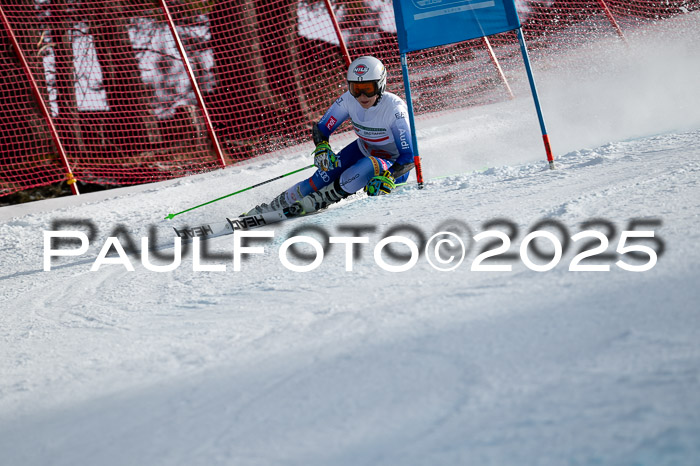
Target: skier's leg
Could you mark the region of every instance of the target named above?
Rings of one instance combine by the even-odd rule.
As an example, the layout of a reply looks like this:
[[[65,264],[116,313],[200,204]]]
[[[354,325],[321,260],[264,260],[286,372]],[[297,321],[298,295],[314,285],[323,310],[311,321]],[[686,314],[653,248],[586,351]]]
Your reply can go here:
[[[364,157],[359,148],[357,141],[354,141],[340,151],[337,155],[340,160],[339,166],[325,172],[319,169],[309,178],[297,183],[274,198],[269,204],[265,203],[259,205],[245,214],[247,215],[253,215],[265,212],[273,211],[285,208],[309,195],[318,191],[330,185],[339,178],[346,168],[351,166]]]
[[[295,209],[291,212],[294,214],[303,214],[316,211],[349,196],[363,188],[371,178],[380,174],[390,166],[390,162],[374,157],[363,157],[354,164],[348,168],[332,183],[320,189],[305,196],[295,204]]]

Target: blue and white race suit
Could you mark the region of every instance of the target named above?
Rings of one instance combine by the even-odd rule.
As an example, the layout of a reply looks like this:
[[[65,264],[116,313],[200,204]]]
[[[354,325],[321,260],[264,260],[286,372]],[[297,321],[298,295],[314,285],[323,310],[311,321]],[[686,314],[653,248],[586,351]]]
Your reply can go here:
[[[405,102],[394,94],[385,91],[375,106],[365,109],[349,92],[345,92],[329,108],[318,123],[318,127],[326,139],[344,122],[349,119],[358,138],[340,151],[337,155],[340,159],[339,166],[325,172],[319,169],[310,178],[299,183],[288,190],[286,194],[287,202],[292,203],[299,200],[303,197],[330,184],[340,177],[340,187],[348,193],[354,193],[366,186],[370,179],[396,166],[412,163],[414,156],[407,108]],[[401,183],[408,178],[409,172],[397,178],[396,182]]]

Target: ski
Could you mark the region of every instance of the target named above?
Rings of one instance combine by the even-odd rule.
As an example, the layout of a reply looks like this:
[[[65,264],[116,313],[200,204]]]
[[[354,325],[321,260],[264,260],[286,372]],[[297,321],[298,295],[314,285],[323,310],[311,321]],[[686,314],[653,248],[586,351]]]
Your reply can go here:
[[[231,218],[227,218],[227,222],[230,224],[232,231],[239,230],[247,230],[262,227],[285,220],[294,216],[289,213],[287,208],[282,210],[278,210],[255,215]]]
[[[231,218],[227,217],[225,222],[216,222],[197,225],[195,226],[173,227],[176,235],[184,240],[190,241],[197,236],[201,240],[232,234],[237,230],[248,230],[263,227],[289,219],[304,216],[314,215],[325,209],[307,214],[302,214],[299,206],[293,205],[286,208],[254,215],[247,215]],[[351,202],[357,199],[354,195],[349,198],[346,198],[345,202]]]
[[[225,222],[216,222],[203,224],[195,226],[173,227],[176,235],[184,240],[191,240],[197,236],[200,240],[213,238],[221,236],[233,234],[235,230],[246,230],[263,227],[272,224],[277,223],[291,217],[291,215],[286,215],[284,210],[279,210],[255,215],[227,218]]]

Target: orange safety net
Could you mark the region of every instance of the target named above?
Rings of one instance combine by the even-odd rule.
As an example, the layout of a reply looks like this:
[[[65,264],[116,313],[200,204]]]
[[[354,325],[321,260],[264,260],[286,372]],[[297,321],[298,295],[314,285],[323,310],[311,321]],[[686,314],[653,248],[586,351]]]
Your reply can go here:
[[[7,23],[0,26],[0,197],[33,187],[66,182],[66,173],[54,140],[59,137],[75,178],[84,184],[125,185],[158,181],[219,168],[245,159],[272,154],[310,139],[310,126],[345,89],[346,58],[341,49],[341,37],[351,58],[367,54],[381,58],[389,71],[390,90],[404,96],[391,0],[167,0],[168,18],[159,0],[0,0]],[[534,59],[590,39],[591,34],[612,35],[616,33],[603,6],[623,30],[698,9],[700,0],[577,0],[516,0],[524,32]],[[509,98],[482,38],[409,54],[415,111],[420,114],[478,105]],[[523,65],[514,32],[489,38],[495,54],[505,71]],[[189,75],[170,25],[171,19],[193,73]],[[31,89],[34,83],[48,110],[44,115]],[[328,10],[330,4],[342,35],[339,39]],[[197,100],[192,78],[196,81],[203,100]],[[20,51],[15,50],[10,36],[17,38]],[[48,120],[53,122],[57,134],[52,134]]]

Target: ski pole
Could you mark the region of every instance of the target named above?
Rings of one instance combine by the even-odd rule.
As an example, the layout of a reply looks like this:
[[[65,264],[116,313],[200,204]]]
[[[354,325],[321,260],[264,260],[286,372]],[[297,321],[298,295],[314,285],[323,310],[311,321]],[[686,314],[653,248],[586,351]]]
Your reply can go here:
[[[188,212],[224,199],[260,186],[285,177],[302,171],[311,168],[315,167],[315,165],[310,165],[282,175],[272,178],[262,182],[237,191],[218,198],[176,213],[171,213],[166,216],[165,219],[171,219],[178,215]]]

